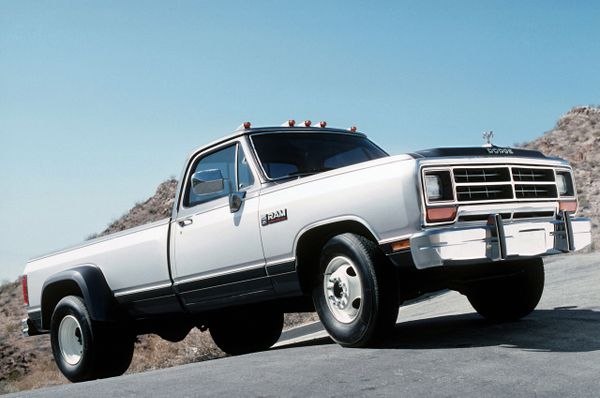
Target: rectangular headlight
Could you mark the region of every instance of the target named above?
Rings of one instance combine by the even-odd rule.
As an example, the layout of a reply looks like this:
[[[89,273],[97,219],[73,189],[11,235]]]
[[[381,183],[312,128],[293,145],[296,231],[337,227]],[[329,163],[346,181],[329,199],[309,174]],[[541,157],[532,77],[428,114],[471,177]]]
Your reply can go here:
[[[442,187],[441,180],[440,176],[436,175],[426,175],[425,177],[426,193],[429,200],[439,200],[442,196]]]
[[[453,201],[454,199],[450,170],[432,170],[430,171],[425,171],[424,176],[424,188],[426,197],[429,203],[430,202]]]
[[[556,179],[557,189],[560,196],[574,196],[574,190],[572,178],[570,172],[566,171],[556,171]]]

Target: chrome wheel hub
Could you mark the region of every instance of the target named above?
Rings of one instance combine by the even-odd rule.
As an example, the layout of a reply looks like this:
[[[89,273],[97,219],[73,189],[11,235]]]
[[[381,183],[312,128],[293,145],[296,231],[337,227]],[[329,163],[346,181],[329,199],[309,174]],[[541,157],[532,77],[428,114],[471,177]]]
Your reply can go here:
[[[362,303],[363,290],[361,280],[356,267],[352,261],[346,257],[339,256],[332,259],[326,267],[324,278],[324,292],[327,304],[331,312],[338,321],[344,323],[349,323],[355,320],[359,314]]]
[[[84,342],[81,327],[77,319],[71,315],[66,315],[61,321],[58,330],[58,341],[62,358],[70,365],[76,365],[80,362],[83,355],[83,350]]]

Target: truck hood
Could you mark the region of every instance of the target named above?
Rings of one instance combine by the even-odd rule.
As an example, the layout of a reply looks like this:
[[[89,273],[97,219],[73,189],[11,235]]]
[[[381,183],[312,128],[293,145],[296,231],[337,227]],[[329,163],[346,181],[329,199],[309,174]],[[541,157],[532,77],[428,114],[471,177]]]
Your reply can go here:
[[[515,148],[492,146],[487,147],[445,147],[421,150],[410,154],[414,159],[429,158],[452,157],[522,157],[540,159],[559,160],[559,158],[548,157],[538,151]]]

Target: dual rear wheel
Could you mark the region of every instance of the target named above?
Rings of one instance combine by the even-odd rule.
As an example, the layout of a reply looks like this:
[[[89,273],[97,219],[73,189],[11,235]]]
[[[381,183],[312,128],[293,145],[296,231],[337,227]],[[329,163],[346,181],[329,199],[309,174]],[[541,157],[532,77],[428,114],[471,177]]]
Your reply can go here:
[[[62,373],[71,381],[75,382],[122,375],[130,365],[134,348],[134,336],[124,328],[95,322],[91,318],[82,298],[75,296],[67,296],[60,300],[54,310],[51,321],[51,343],[54,359]]]

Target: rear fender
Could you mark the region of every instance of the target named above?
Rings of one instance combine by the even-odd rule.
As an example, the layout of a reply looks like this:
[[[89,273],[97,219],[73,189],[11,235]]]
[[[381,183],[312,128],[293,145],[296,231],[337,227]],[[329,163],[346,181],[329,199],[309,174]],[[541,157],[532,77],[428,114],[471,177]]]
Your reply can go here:
[[[52,314],[57,303],[64,297],[71,295],[77,295],[82,297],[92,320],[96,321],[105,322],[116,321],[118,317],[117,304],[113,294],[107,283],[102,271],[96,265],[82,265],[58,273],[48,278],[45,282],[42,289],[41,305],[42,313],[42,325],[43,329],[49,329]]]

